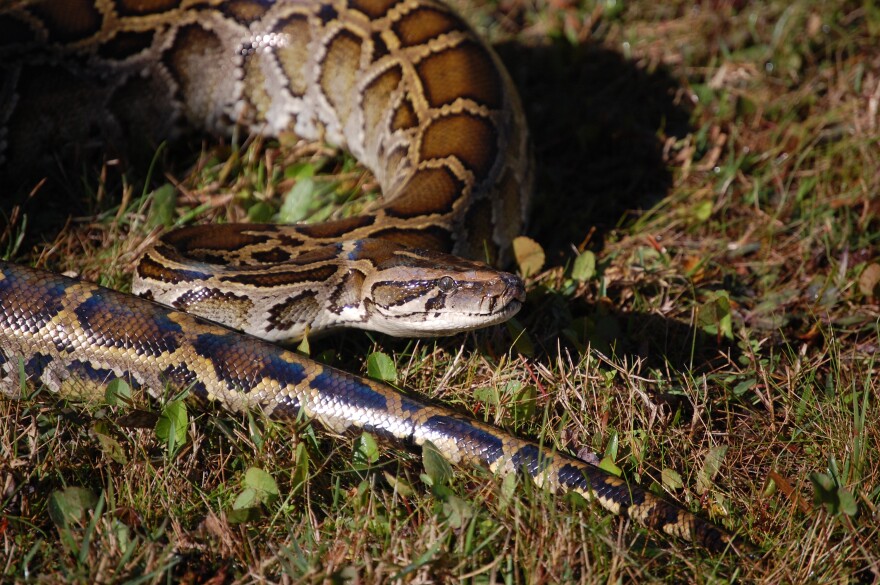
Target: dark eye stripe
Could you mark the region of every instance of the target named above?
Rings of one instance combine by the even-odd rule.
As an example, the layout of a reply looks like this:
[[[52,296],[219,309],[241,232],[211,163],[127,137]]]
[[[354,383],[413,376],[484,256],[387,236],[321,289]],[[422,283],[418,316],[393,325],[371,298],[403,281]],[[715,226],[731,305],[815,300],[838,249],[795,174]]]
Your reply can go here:
[[[372,288],[374,302],[384,306],[399,306],[426,295],[435,290],[433,282],[429,281],[384,281],[375,284]]]
[[[425,309],[427,312],[439,310],[445,308],[446,296],[444,295],[439,295],[427,300],[425,304]]]

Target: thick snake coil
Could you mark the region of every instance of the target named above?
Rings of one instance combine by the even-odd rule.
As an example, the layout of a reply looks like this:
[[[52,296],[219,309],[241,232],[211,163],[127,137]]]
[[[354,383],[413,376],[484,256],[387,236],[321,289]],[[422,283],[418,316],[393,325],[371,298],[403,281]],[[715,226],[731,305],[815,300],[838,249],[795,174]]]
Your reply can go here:
[[[255,408],[277,418],[308,417],[335,431],[357,428],[421,447],[430,440],[451,462],[485,466],[498,473],[523,472],[553,492],[574,491],[643,525],[719,551],[736,543],[728,533],[677,506],[588,464],[437,406],[426,404],[380,384],[330,368],[258,339],[188,314],[195,313],[269,340],[294,339],[309,331],[356,325],[396,334],[445,334],[503,320],[517,311],[525,295],[520,279],[443,253],[504,262],[526,211],[532,171],[526,128],[518,98],[496,56],[447,6],[427,0],[193,0],[86,0],[54,1],[0,1],[0,156],[6,181],[24,185],[50,161],[83,159],[93,137],[106,151],[124,153],[175,135],[186,125],[224,134],[237,125],[268,136],[286,132],[343,146],[374,172],[383,190],[383,203],[357,217],[308,226],[195,226],[171,232],[144,256],[136,272],[135,291],[179,310],[75,280],[7,263],[0,263],[0,392],[17,397],[24,378],[63,394],[89,399],[101,395],[109,380],[120,377],[158,397],[172,387],[237,412]]]

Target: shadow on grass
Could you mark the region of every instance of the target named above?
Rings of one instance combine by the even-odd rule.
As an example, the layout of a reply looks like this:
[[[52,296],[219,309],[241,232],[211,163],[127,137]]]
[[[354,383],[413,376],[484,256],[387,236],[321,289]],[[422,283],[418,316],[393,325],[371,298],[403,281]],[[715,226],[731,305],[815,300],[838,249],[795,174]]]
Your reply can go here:
[[[496,47],[519,88],[527,114],[534,143],[537,167],[535,196],[528,234],[543,246],[550,266],[563,264],[572,258],[572,246],[579,246],[589,237],[587,248],[601,252],[607,231],[630,221],[668,195],[673,177],[663,156],[665,138],[681,139],[691,132],[690,109],[680,102],[681,87],[662,66],[650,72],[617,52],[593,44],[574,45],[561,39],[535,48],[514,42]],[[625,312],[576,300],[549,291],[525,308],[522,319],[542,352],[555,353],[558,338],[572,349],[589,341],[594,348],[627,360],[642,359],[648,367],[709,370],[723,354],[736,354],[737,347],[689,325],[653,314]]]
[[[662,136],[681,138],[690,132],[690,110],[675,102],[679,86],[664,68],[646,71],[617,52],[590,44],[572,45],[564,40],[531,48],[520,44],[505,44],[497,48],[520,90],[534,142],[537,162],[536,187],[529,234],[546,249],[551,266],[562,255],[570,254],[570,244],[579,245],[595,227],[591,246],[601,248],[602,238],[608,229],[626,221],[631,214],[650,207],[666,196],[672,184],[672,177],[662,155]]]

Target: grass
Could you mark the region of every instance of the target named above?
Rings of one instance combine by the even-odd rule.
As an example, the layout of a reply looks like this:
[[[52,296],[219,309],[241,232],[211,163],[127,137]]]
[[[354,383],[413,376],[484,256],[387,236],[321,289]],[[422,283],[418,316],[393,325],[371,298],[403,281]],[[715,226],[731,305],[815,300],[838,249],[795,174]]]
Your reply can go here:
[[[529,235],[545,249],[545,267],[529,279],[529,299],[515,326],[442,341],[399,341],[355,332],[312,343],[311,354],[353,372],[366,373],[367,356],[378,350],[392,357],[399,384],[565,450],[606,457],[635,481],[747,535],[765,550],[761,560],[714,557],[649,533],[572,498],[556,499],[525,482],[500,479],[479,470],[457,470],[449,485],[428,486],[431,468],[417,455],[384,445],[375,451],[309,427],[191,410],[185,423],[185,441],[170,445],[153,430],[163,410],[142,402],[137,409],[59,404],[46,391],[20,402],[0,402],[0,571],[6,581],[245,583],[256,582],[407,582],[538,583],[632,581],[873,582],[880,574],[880,469],[878,351],[880,136],[880,11],[867,2],[554,2],[511,0],[461,8],[498,47],[524,97],[538,156],[538,185]],[[369,176],[323,147],[284,144],[209,148],[192,170],[168,165],[140,189],[90,178],[70,208],[43,210],[38,195],[22,206],[4,206],[0,245],[6,256],[126,289],[137,255],[165,223],[235,221],[289,212],[320,219],[333,204],[374,189]],[[286,195],[312,168],[323,171],[313,185],[323,196],[304,208],[285,208]],[[256,498],[244,519],[234,505],[240,498]]]

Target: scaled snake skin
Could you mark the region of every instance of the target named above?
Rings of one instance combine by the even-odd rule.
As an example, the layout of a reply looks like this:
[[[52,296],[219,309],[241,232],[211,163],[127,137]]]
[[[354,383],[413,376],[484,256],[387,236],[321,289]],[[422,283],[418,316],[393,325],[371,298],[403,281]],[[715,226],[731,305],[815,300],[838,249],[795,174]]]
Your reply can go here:
[[[143,258],[136,271],[134,292],[169,306],[12,263],[0,262],[0,392],[17,398],[23,373],[31,382],[68,396],[96,397],[113,378],[123,378],[159,398],[168,389],[183,390],[234,412],[260,410],[280,420],[303,415],[334,431],[359,429],[418,447],[429,441],[453,463],[483,466],[497,473],[524,472],[551,492],[573,491],[645,526],[718,551],[741,544],[726,531],[593,465],[371,381],[323,365],[270,343],[340,326],[375,328],[393,334],[443,334],[501,321],[517,311],[525,295],[520,279],[445,253],[504,264],[528,208],[532,168],[526,126],[518,97],[497,57],[448,6],[429,0],[81,0],[57,1],[1,0],[0,4],[0,171],[6,184],[16,188],[54,160],[79,156],[96,135],[104,149],[124,151],[134,143],[154,145],[189,126],[224,135],[236,127],[271,136],[287,133],[344,147],[375,174],[384,195],[381,203],[357,217],[306,226],[225,225],[188,227],[167,233]]]

